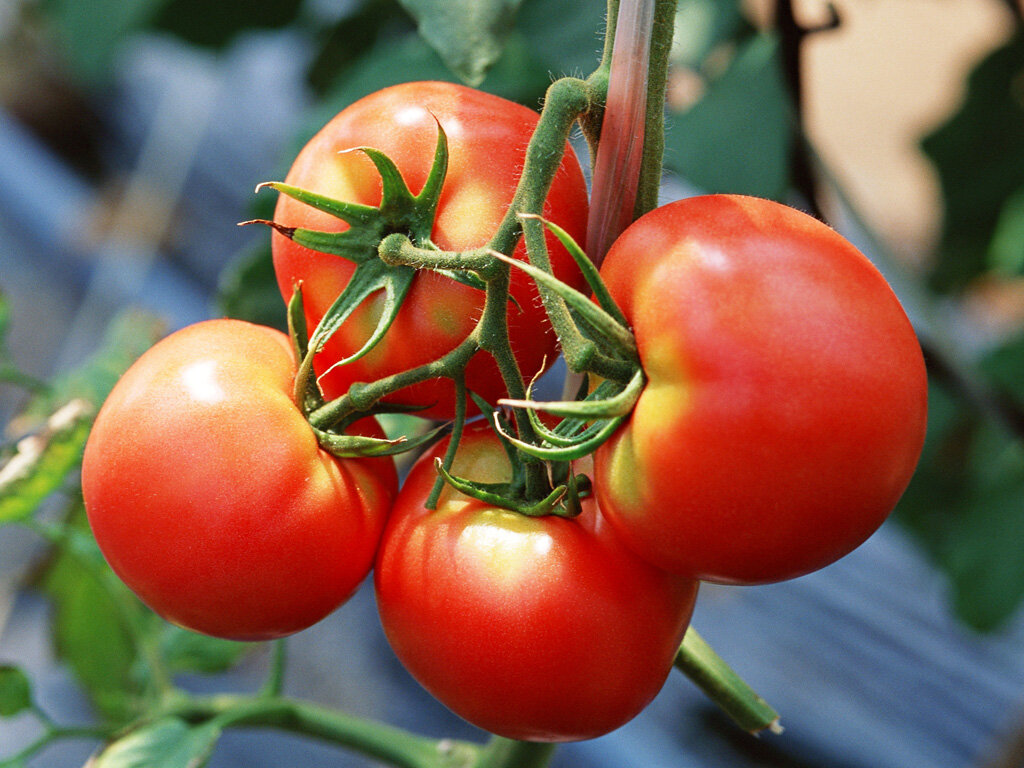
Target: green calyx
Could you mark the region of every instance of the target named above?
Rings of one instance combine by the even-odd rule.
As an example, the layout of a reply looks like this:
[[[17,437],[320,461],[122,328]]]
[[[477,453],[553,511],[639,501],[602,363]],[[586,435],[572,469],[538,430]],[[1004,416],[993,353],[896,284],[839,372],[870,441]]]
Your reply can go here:
[[[446,484],[465,495],[487,504],[531,517],[552,516],[571,518],[581,513],[581,500],[591,494],[591,481],[586,475],[574,473],[569,461],[552,461],[547,464],[552,487],[543,494],[531,495],[527,489],[526,467],[518,453],[519,440],[510,437],[511,425],[504,421],[501,411],[496,411],[476,395],[469,393],[484,414],[493,432],[498,436],[512,467],[512,477],[505,483],[484,483],[453,475],[450,470],[455,454],[450,448],[444,458],[435,458],[435,468],[438,474],[438,481],[427,503],[428,508],[436,508],[442,484]],[[452,435],[452,443],[456,444],[462,429]]]
[[[344,258],[355,264],[356,268],[346,287],[328,310],[309,339],[309,346],[316,355],[338,329],[369,296],[383,291],[385,302],[376,327],[360,349],[337,365],[354,361],[368,353],[383,337],[395,319],[417,271],[412,267],[386,263],[377,256],[380,245],[389,235],[400,234],[421,247],[434,248],[430,240],[440,195],[447,172],[448,160],[447,137],[439,124],[433,164],[422,190],[415,196],[409,189],[395,163],[381,151],[368,147],[347,150],[363,152],[374,164],[382,180],[382,198],[379,206],[375,207],[341,201],[280,182],[263,183],[257,189],[269,188],[346,222],[350,226],[342,232],[326,232],[286,226],[268,220],[263,222],[298,244],[316,251]],[[455,280],[464,277],[452,275]]]

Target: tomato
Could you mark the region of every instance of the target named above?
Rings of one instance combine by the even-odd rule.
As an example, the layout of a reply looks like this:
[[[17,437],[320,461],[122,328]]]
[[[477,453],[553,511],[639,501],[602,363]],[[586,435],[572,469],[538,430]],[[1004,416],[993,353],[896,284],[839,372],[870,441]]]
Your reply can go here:
[[[446,487],[435,512],[423,508],[436,476],[432,461],[444,451],[443,445],[417,461],[400,493],[381,544],[374,576],[381,622],[394,652],[414,677],[445,705],[472,724],[509,738],[536,741],[567,741],[596,737],[626,723],[647,705],[663,686],[690,617],[696,596],[696,582],[666,574],[636,557],[618,541],[590,498],[583,502],[583,512],[578,518],[529,517],[474,500]],[[487,431],[469,430],[460,444],[453,471],[465,477],[486,482],[504,482],[510,478],[509,461],[497,440]]]
[[[709,581],[742,584],[771,582],[798,576],[827,565],[855,548],[882,524],[908,484],[923,445],[926,411],[926,376],[921,350],[905,313],[884,278],[853,245],[817,219],[775,202],[739,196],[713,195],[677,201],[639,218],[614,243],[600,272],[634,332],[648,382],[628,421],[595,453],[597,495],[604,512],[625,541],[644,558],[674,572]]]
[[[330,121],[298,154],[285,182],[341,200],[375,206],[381,202],[381,177],[364,153],[341,151],[367,145],[383,151],[395,162],[413,194],[421,189],[432,165],[439,122],[448,137],[449,165],[430,240],[444,250],[468,250],[488,244],[512,199],[538,114],[527,107],[463,86],[439,82],[412,82],[380,90],[349,106]],[[343,395],[353,381],[371,381],[436,360],[463,341],[481,315],[485,292],[424,269],[417,276],[390,331],[366,357],[323,374],[320,382],[328,398]],[[301,282],[307,323],[313,328],[349,281],[355,265],[341,257],[309,250],[274,232],[272,241],[277,281],[286,301]],[[556,341],[530,278],[513,269],[508,319],[513,349],[527,379],[556,358]],[[544,215],[584,243],[588,206],[585,182],[575,155],[568,146],[546,202]],[[351,316],[319,355],[315,366],[322,375],[331,364],[358,351],[374,329],[382,300],[371,299]],[[448,379],[437,379],[406,388],[390,400],[429,408],[423,415],[449,419],[454,414],[454,387]],[[281,195],[274,220],[282,225],[334,232],[349,228],[343,221]],[[478,354],[468,367],[467,386],[491,402],[506,394],[496,366],[488,354]],[[585,286],[577,267],[560,243],[550,237],[548,242],[554,273],[577,289]],[[514,255],[524,260],[526,250],[521,242]]]
[[[234,320],[211,320],[179,330],[148,350],[121,378],[100,410],[84,453],[82,482],[87,514],[99,546],[114,571],[149,606],[170,621],[198,632],[238,640],[259,640],[287,635],[308,627],[338,607],[368,574],[398,482],[391,459],[338,459],[322,450],[291,395],[295,364],[288,337],[275,330]],[[379,428],[372,422],[366,429],[380,437]]]

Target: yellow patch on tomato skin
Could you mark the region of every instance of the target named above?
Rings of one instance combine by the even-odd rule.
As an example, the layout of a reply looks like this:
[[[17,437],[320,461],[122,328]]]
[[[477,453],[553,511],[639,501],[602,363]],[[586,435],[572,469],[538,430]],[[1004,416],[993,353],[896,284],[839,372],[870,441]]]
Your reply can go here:
[[[479,247],[487,243],[492,235],[494,228],[506,206],[496,194],[494,189],[487,179],[466,181],[454,189],[445,202],[443,210],[439,212],[434,231],[447,233],[449,242],[438,244],[447,249],[469,249]]]
[[[620,513],[641,515],[646,513],[644,483],[663,457],[651,452],[670,444],[671,434],[693,406],[687,375],[680,352],[670,334],[663,334],[648,341],[643,353],[644,366],[648,381],[636,405],[627,427],[617,439],[606,474],[612,486],[608,495],[616,500]]]
[[[460,450],[453,463],[450,474],[484,483],[497,483],[510,481],[512,473],[508,459],[500,445],[488,445],[488,450],[464,451]],[[441,513],[451,513],[459,511],[474,500],[445,483],[436,509]]]
[[[612,452],[607,472],[608,486],[608,496],[616,500],[616,508],[620,513],[631,514],[639,513],[643,507],[642,489],[638,481],[643,474],[638,465],[631,429],[627,429],[619,438]]]
[[[459,545],[472,554],[472,561],[476,567],[483,569],[491,576],[496,584],[504,584],[511,587],[528,578],[537,560],[545,556],[554,546],[553,538],[538,521],[517,513],[498,509],[490,509],[479,513],[473,525],[467,526],[460,535]]]

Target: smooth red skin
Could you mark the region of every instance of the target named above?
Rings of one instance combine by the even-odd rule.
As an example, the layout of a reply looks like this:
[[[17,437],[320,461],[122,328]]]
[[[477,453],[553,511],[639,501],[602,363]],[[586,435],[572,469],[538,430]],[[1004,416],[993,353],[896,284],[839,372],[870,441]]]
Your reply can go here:
[[[433,162],[439,121],[448,137],[449,165],[431,239],[442,250],[466,250],[486,245],[499,226],[512,199],[538,114],[527,107],[464,86],[438,82],[414,82],[383,89],[347,107],[327,124],[299,153],[285,181],[345,201],[377,206],[382,198],[379,174],[364,153],[343,151],[367,145],[383,151],[396,163],[412,193],[420,192]],[[465,339],[483,312],[484,292],[425,269],[419,273],[388,335],[366,357],[326,374],[320,381],[328,397],[341,396],[354,381],[371,381],[436,360]],[[345,259],[304,248],[275,232],[272,240],[276,275],[286,301],[301,282],[308,326],[312,329],[348,283],[355,266]],[[519,306],[510,305],[507,314],[512,347],[527,379],[555,361],[557,344],[531,279],[513,269],[511,291]],[[579,243],[585,242],[588,203],[585,182],[574,152],[568,147],[544,207],[544,216],[565,228]],[[317,357],[316,367],[319,372],[360,349],[374,327],[381,308],[374,299],[350,318]],[[404,389],[390,401],[431,406],[420,415],[449,419],[454,413],[454,387],[449,379],[437,379]],[[281,195],[274,217],[281,224],[323,231],[347,230],[345,222]],[[493,403],[506,392],[491,356],[478,353],[467,370],[467,386]],[[579,289],[585,286],[578,268],[562,246],[550,235],[548,247],[555,275]],[[521,241],[513,256],[525,260],[526,250]]]
[[[856,248],[824,224],[789,207],[761,199],[716,194],[672,203],[641,217],[615,242],[602,267],[602,277],[633,328],[648,382],[629,421],[595,454],[597,495],[604,513],[632,548],[648,560],[674,572],[709,581],[750,584],[780,581],[819,569],[855,549],[882,524],[907,486],[922,448],[926,416],[926,375],[920,348],[911,325],[885,279]]]
[[[411,674],[442,703],[476,726],[508,738],[536,741],[566,741],[594,738],[627,723],[653,699],[667,678],[696,600],[697,582],[664,574],[632,554],[614,536],[591,499],[584,502],[584,512],[574,520],[552,517],[532,518],[486,505],[446,488],[435,513],[423,508],[436,476],[432,460],[444,450],[443,445],[416,463],[401,491],[381,545],[374,576],[382,624],[392,648]],[[508,479],[508,460],[492,435],[470,431],[461,444],[454,471],[474,479],[496,481]]]
[[[291,395],[295,364],[288,339],[278,331],[234,320],[212,320],[193,325],[170,335],[145,353],[118,382],[100,411],[85,450],[82,479],[87,514],[98,543],[112,569],[147,605],[173,623],[210,635],[240,640],[262,640],[288,635],[318,622],[345,601],[368,574],[398,482],[392,459],[338,459],[321,450]],[[381,434],[372,422],[365,430]]]

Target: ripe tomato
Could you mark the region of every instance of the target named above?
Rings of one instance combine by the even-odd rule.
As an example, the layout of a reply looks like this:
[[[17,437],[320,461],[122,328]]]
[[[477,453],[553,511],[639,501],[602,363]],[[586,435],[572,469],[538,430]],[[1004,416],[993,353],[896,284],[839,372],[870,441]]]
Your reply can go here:
[[[345,201],[375,206],[381,201],[381,178],[371,161],[362,153],[341,151],[367,145],[385,152],[396,164],[413,194],[421,189],[432,165],[439,122],[448,137],[449,163],[431,238],[443,250],[468,250],[486,245],[497,229],[514,195],[529,139],[538,121],[537,113],[526,107],[467,87],[441,82],[413,82],[391,87],[369,95],[340,112],[300,151],[285,182]],[[370,381],[433,361],[463,342],[481,315],[485,293],[438,273],[424,270],[418,274],[390,331],[366,357],[328,372],[320,381],[328,397],[342,396],[353,381]],[[306,249],[275,232],[272,241],[277,280],[286,301],[301,282],[307,323],[311,331],[348,282],[355,266],[343,258]],[[527,378],[555,359],[556,343],[530,277],[513,270],[511,292],[517,304],[510,304],[507,315],[514,352]],[[569,147],[548,196],[544,215],[584,242],[588,207],[585,183],[576,157]],[[321,374],[334,363],[358,351],[370,335],[381,312],[380,302],[369,300],[350,317],[315,360]],[[390,399],[412,405],[431,406],[423,415],[449,419],[454,414],[454,389],[450,381],[437,379],[407,388]],[[281,195],[274,220],[283,225],[325,231],[347,230],[345,222]],[[506,393],[491,356],[479,353],[470,364],[466,386],[492,402]],[[583,279],[571,258],[553,237],[548,241],[554,274],[579,289]],[[522,242],[513,255],[526,258]]]
[[[167,337],[144,354],[118,382],[98,415],[84,453],[82,480],[86,509],[94,534],[110,566],[144,602],[168,620],[198,632],[239,640],[267,639],[294,633],[320,620],[346,600],[369,572],[398,480],[391,459],[337,459],[321,449],[291,395],[295,364],[288,339],[276,330],[232,320],[213,320],[190,326]],[[366,428],[379,436],[379,428],[372,423]]]
[[[648,382],[628,422],[595,453],[595,485],[602,510],[636,553],[668,570],[700,579],[728,583],[765,583],[798,576],[829,564],[858,546],[886,519],[910,480],[922,447],[926,413],[926,375],[921,351],[908,319],[884,278],[856,248],[826,225],[789,207],[756,198],[716,195],[677,201],[641,217],[612,245],[601,274],[632,327]]]
[[[443,445],[418,460],[399,495],[383,539],[374,575],[381,621],[395,653],[414,677],[446,706],[475,725],[508,738],[537,741],[567,741],[596,737],[628,722],[649,703],[662,687],[689,620],[697,592],[696,582],[666,574],[636,557],[618,541],[590,498],[576,519],[549,517],[533,518],[487,505],[446,487],[435,512],[423,508],[436,476],[432,460],[443,453]],[[462,440],[453,471],[484,483],[509,480],[509,462],[497,439],[487,431],[469,430]]]

